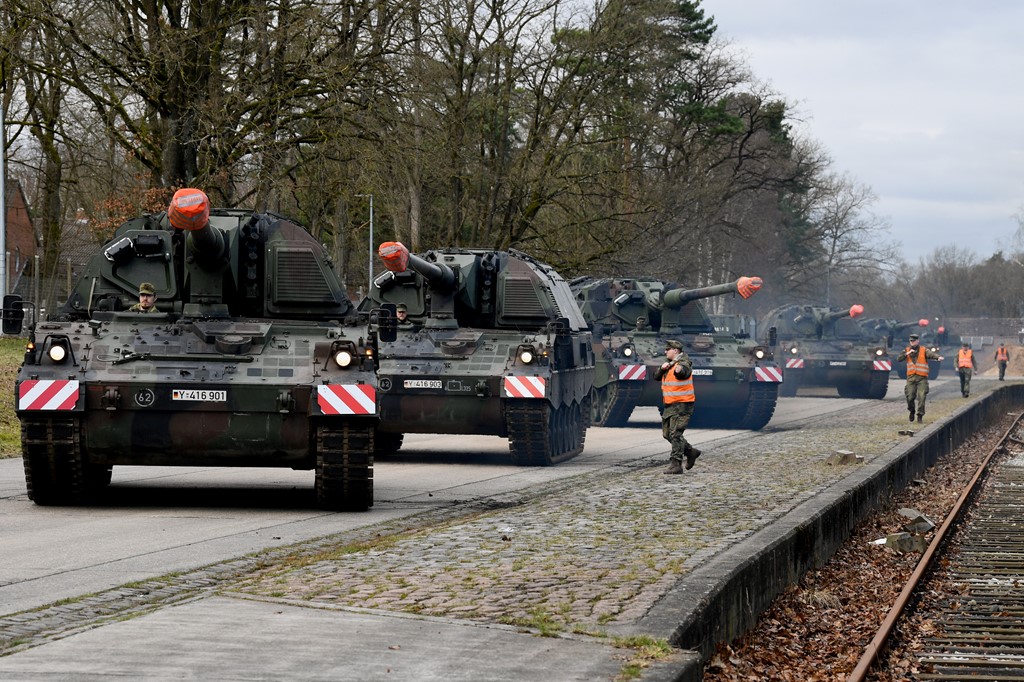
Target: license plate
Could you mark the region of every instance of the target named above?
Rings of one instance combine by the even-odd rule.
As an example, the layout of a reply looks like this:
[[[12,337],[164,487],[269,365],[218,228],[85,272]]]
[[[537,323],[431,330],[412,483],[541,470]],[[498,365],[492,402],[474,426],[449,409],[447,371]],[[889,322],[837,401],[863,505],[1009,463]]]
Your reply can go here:
[[[227,394],[225,390],[212,390],[176,389],[172,391],[172,399],[178,401],[226,402],[227,398]]]
[[[713,369],[696,369],[696,368],[692,370],[692,376],[713,376]]]
[[[410,380],[406,379],[403,383],[404,388],[409,389],[442,389],[442,380]]]

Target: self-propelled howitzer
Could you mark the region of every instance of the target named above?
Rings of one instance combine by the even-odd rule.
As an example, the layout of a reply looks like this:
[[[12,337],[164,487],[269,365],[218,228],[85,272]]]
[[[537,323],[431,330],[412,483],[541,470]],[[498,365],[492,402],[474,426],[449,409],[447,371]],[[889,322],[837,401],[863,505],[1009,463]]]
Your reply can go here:
[[[274,214],[211,208],[200,190],[180,190],[167,211],[126,221],[92,259],[57,316],[34,325],[16,386],[28,495],[38,504],[79,503],[109,484],[113,467],[121,465],[264,466],[315,470],[316,503],[327,509],[366,510],[372,503],[372,440],[376,422],[375,341],[355,311],[322,246],[302,226]],[[157,292],[156,312],[129,312],[144,282]]]
[[[888,377],[892,365],[885,342],[865,339],[862,328],[855,319],[863,313],[863,306],[855,305],[847,309],[834,310],[823,306],[801,305],[786,305],[769,312],[758,326],[762,329],[775,328],[779,345],[778,352],[785,367],[785,381],[782,395],[795,395],[798,386],[835,386],[841,397],[883,399],[887,391]]]
[[[591,335],[566,283],[553,268],[519,251],[447,248],[414,255],[398,242],[386,242],[377,250],[388,271],[376,278],[364,308],[383,328],[392,324],[390,311],[402,304],[408,311],[409,321],[398,325],[393,338],[382,331],[380,344],[378,453],[399,449],[405,433],[487,434],[508,437],[512,462],[522,465],[550,465],[581,453],[590,415],[589,397],[595,371]]]
[[[661,386],[654,379],[655,370],[665,361],[665,342],[672,339],[681,341],[693,363],[694,385],[697,401],[692,423],[696,426],[715,426],[725,428],[761,429],[770,419],[775,408],[782,371],[772,358],[772,347],[716,331],[699,300],[737,292],[744,298],[751,296],[763,285],[760,278],[743,277],[733,282],[691,289],[686,289],[651,278],[583,278],[572,281],[572,287],[581,310],[595,334],[595,352],[598,362],[592,401],[594,423],[606,426],[625,426],[636,406],[662,406]]]

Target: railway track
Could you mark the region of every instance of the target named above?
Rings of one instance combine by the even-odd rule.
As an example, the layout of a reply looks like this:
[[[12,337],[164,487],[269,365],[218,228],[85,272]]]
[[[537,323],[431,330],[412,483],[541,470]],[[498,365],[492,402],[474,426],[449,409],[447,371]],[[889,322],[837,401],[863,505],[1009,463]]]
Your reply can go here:
[[[854,682],[870,679],[881,653],[892,646],[897,623],[913,608],[914,624],[903,626],[902,648],[889,653],[889,659],[911,659],[914,680],[1024,680],[1024,481],[1024,415],[1020,415],[990,451],[940,527],[886,619],[847,681]]]

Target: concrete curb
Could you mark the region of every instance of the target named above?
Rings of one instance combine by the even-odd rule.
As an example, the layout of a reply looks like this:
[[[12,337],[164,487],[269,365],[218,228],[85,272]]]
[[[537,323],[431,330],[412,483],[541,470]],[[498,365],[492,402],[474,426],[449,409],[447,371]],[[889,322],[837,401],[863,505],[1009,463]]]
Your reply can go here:
[[[731,641],[753,627],[760,613],[769,607],[773,600],[808,571],[823,566],[847,539],[854,527],[939,459],[957,448],[980,427],[1024,401],[1024,385],[1007,385],[957,410],[948,420],[928,426],[919,436],[870,462],[767,527],[715,557],[710,562],[686,575],[640,620],[628,629],[636,633],[671,633],[669,640],[673,645],[697,654],[686,657],[676,666],[647,670],[644,681],[696,682],[702,679],[704,661],[709,659],[719,641]]]

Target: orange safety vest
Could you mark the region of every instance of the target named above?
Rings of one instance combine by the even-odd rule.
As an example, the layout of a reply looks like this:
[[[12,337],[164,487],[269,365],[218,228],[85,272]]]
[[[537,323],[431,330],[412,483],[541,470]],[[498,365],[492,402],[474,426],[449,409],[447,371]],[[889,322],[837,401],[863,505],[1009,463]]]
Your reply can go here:
[[[916,359],[913,356],[913,348],[909,346],[906,350],[907,372],[907,376],[922,376],[927,377],[929,374],[929,368],[926,356],[926,349],[919,345]]]
[[[996,351],[996,359],[1003,362],[1008,361],[1008,350],[1004,347],[999,347]]]
[[[972,355],[972,350],[970,349],[965,350],[961,349],[958,353],[958,362],[957,366],[960,368],[970,368],[973,366]]]
[[[674,366],[668,369],[662,379],[662,386],[663,402],[667,405],[677,403],[695,402],[695,398],[692,375],[684,381],[676,378]]]

